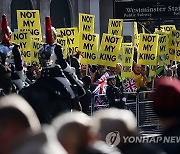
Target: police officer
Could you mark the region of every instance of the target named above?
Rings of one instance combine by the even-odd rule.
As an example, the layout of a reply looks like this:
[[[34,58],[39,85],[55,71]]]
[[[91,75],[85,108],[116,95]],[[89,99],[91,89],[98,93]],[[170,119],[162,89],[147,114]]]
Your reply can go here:
[[[123,94],[120,90],[120,89],[116,87],[116,76],[112,75],[114,76],[109,76],[107,79],[107,86],[108,84],[106,94],[109,101],[109,106],[111,107],[115,107],[120,109],[124,109],[125,107],[125,98]]]

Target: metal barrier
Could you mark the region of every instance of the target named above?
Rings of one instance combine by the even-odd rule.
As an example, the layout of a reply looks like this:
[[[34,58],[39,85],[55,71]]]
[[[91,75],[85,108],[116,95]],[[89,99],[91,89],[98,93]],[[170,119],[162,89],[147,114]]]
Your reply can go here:
[[[137,125],[141,132],[148,132],[152,133],[155,132],[159,132],[161,131],[158,118],[156,114],[154,112],[152,106],[153,101],[152,100],[152,93],[153,95],[154,91],[143,91],[141,92],[124,92],[124,94],[126,98],[126,102],[125,102],[127,109],[131,110],[134,114],[136,117],[137,121]],[[95,95],[91,103],[91,115],[93,115],[93,112],[100,109],[109,107],[109,103],[107,98],[106,95],[102,94],[100,95]],[[100,103],[96,102],[99,101],[100,101]]]

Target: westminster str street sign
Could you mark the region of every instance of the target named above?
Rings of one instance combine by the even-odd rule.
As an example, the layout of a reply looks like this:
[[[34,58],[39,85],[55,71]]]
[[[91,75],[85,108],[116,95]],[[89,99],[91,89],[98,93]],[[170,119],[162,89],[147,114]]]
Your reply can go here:
[[[167,19],[180,19],[180,0],[173,0],[149,1],[137,1],[139,2],[133,1],[124,1],[124,2],[117,0],[115,0],[114,3],[114,18],[120,19],[124,19],[143,20],[148,20]]]

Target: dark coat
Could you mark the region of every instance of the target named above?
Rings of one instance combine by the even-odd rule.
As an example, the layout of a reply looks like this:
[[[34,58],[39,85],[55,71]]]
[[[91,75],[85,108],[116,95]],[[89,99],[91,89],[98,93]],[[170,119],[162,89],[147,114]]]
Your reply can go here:
[[[107,97],[109,101],[109,105],[110,107],[114,107],[122,109],[126,108],[125,107],[125,103],[122,99],[124,96],[122,92],[121,94],[121,91],[115,86],[110,86],[108,85],[106,93]]]

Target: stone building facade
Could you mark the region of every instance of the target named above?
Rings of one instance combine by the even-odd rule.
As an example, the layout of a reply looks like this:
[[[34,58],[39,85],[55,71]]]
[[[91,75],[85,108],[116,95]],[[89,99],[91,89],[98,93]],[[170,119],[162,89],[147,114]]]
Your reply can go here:
[[[95,16],[95,33],[102,34],[103,32],[107,32],[108,19],[113,17],[113,0],[0,0],[0,15],[5,14],[8,16],[8,21],[10,26],[12,30],[17,28],[16,10],[38,9],[40,12],[42,31],[44,34],[44,22],[45,16],[51,15],[52,23],[55,28],[68,27],[78,26],[78,14],[81,13],[87,13],[94,14]]]

